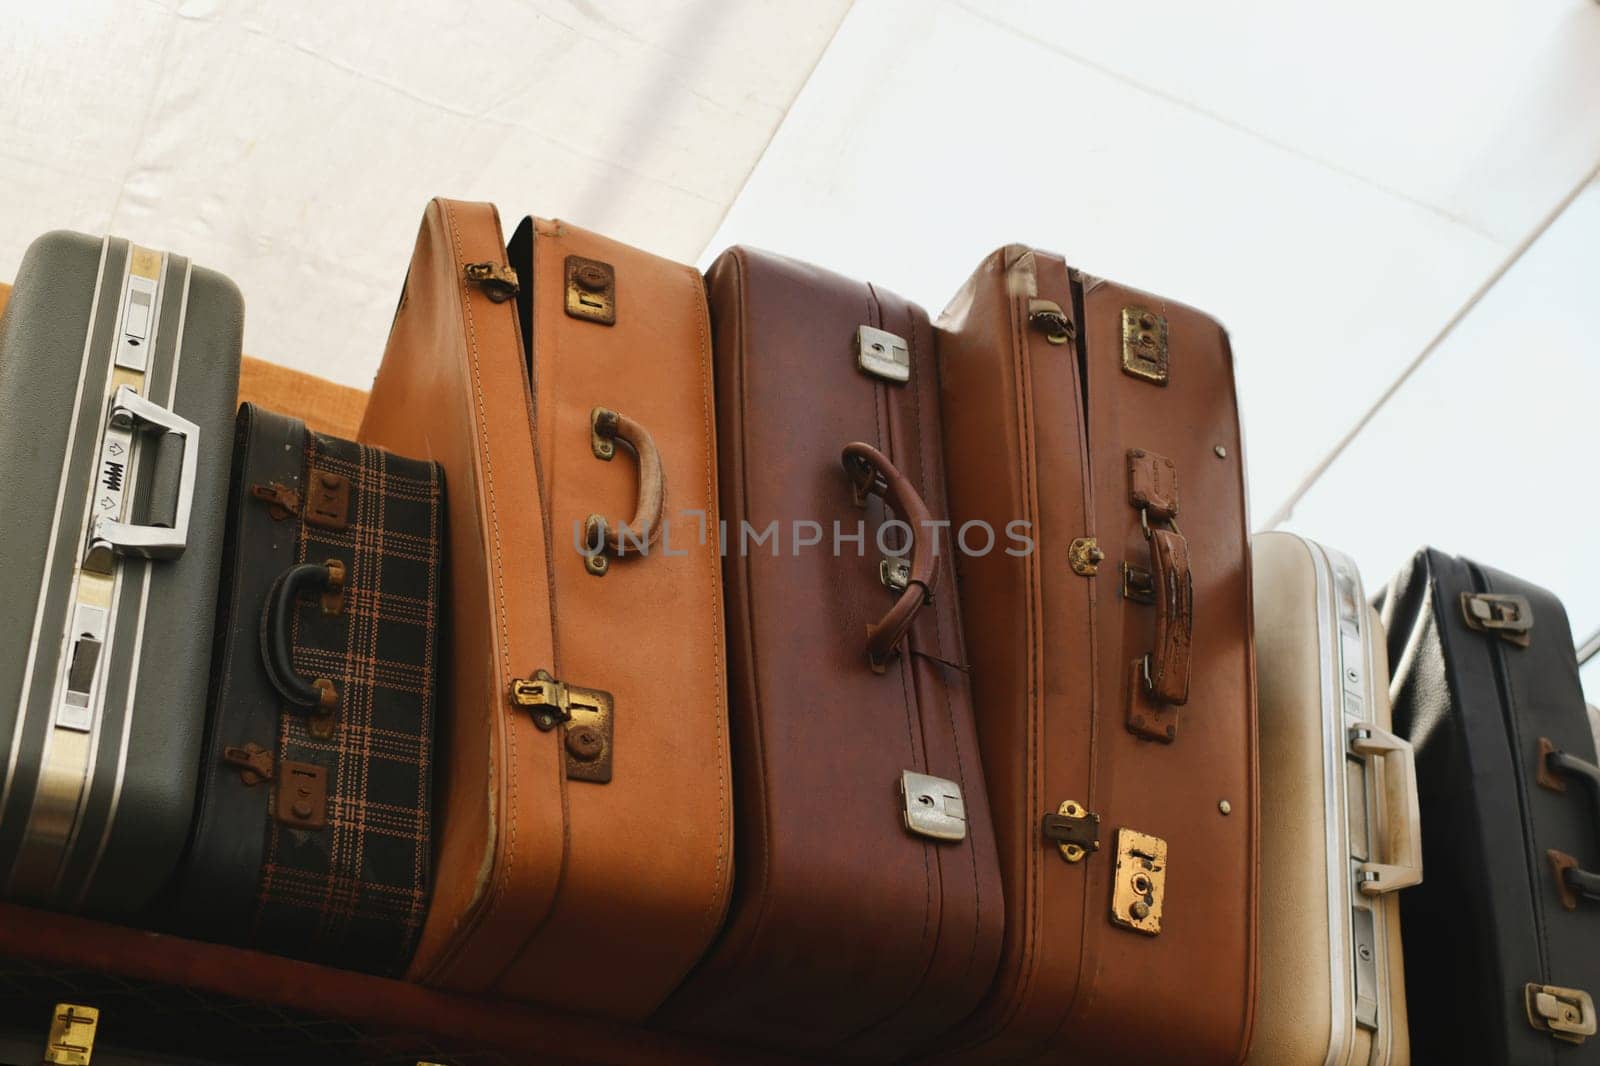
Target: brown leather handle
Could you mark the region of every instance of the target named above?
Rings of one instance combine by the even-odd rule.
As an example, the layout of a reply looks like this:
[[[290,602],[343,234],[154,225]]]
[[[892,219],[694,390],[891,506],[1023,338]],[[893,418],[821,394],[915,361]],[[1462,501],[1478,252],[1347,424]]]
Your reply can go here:
[[[1145,659],[1144,681],[1151,695],[1160,702],[1181,705],[1188,699],[1193,621],[1193,593],[1187,541],[1177,529],[1152,528],[1146,523],[1145,532],[1150,544],[1152,585],[1155,593],[1156,621],[1154,650]]]
[[[627,525],[626,544],[623,531],[601,515],[590,515],[585,530],[585,542],[591,551],[597,550],[618,557],[630,549],[637,553],[654,546],[661,536],[661,520],[665,505],[664,473],[660,455],[652,436],[642,424],[616,411],[598,406],[591,413],[591,432],[597,440],[625,442],[636,455],[639,471],[638,501],[633,521]]]
[[[864,504],[868,495],[880,495],[899,517],[911,527],[911,568],[906,587],[889,611],[878,622],[867,625],[867,650],[872,669],[882,672],[888,659],[903,639],[921,607],[931,601],[938,578],[935,549],[925,538],[932,527],[931,513],[911,482],[877,449],[863,442],[852,442],[843,449],[841,461],[849,477],[858,504]]]

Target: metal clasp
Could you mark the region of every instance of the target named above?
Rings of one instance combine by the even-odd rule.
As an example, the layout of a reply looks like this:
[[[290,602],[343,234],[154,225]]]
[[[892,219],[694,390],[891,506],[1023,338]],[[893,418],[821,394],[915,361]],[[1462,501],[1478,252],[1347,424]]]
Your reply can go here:
[[[1059,304],[1052,301],[1041,299],[1030,299],[1028,306],[1029,312],[1028,317],[1030,325],[1044,333],[1048,342],[1054,345],[1065,345],[1074,339],[1076,331],[1075,325],[1071,318],[1064,313]]]
[[[466,279],[479,284],[486,296],[493,302],[504,302],[517,294],[520,287],[519,276],[513,267],[486,261],[464,265],[464,274]]]
[[[1069,546],[1068,553],[1069,564],[1074,573],[1080,576],[1093,576],[1097,573],[1098,565],[1105,560],[1105,551],[1099,547],[1096,537],[1081,537],[1073,540]]]
[[[223,749],[222,760],[225,764],[239,769],[242,782],[249,787],[274,779],[274,757],[271,752],[252,742],[241,747],[228,746]]]
[[[612,779],[614,722],[614,698],[610,692],[571,685],[540,669],[532,677],[512,680],[510,697],[514,706],[529,710],[535,724],[541,731],[550,731],[560,724],[567,725],[564,743],[566,772],[569,779],[605,783]]]
[[[616,320],[616,278],[613,266],[605,262],[570,254],[564,261],[565,287],[565,311],[568,316],[608,326],[614,325]]]
[[[966,837],[967,825],[963,796],[959,785],[946,779],[907,770],[903,771],[900,782],[904,825],[911,833],[945,841],[960,841]]]
[[[1098,851],[1100,847],[1099,834],[1100,817],[1075,801],[1068,800],[1061,803],[1056,814],[1046,814],[1043,819],[1042,831],[1046,839],[1056,843],[1064,859],[1070,863],[1076,863],[1083,860],[1089,852]]]
[[[898,383],[904,383],[910,380],[911,369],[909,348],[906,341],[897,335],[884,330],[861,324],[858,328],[857,339],[858,367],[867,374]]]
[[[1529,1023],[1534,1029],[1548,1033],[1556,1039],[1579,1045],[1597,1032],[1594,1005],[1590,994],[1583,990],[1533,983],[1525,985],[1525,1004]]]
[[[1460,597],[1465,624],[1474,631],[1495,633],[1507,641],[1521,647],[1528,647],[1531,641],[1530,634],[1533,623],[1531,604],[1525,596],[1487,593],[1463,592]]]
[[[1111,919],[1116,924],[1146,935],[1160,935],[1163,910],[1165,878],[1167,870],[1167,843],[1164,839],[1129,829],[1118,829],[1116,863],[1113,875],[1113,894]]]
[[[98,1008],[65,1003],[54,1006],[43,1062],[54,1066],[87,1066],[91,1061],[99,1015]]]
[[[879,572],[880,582],[888,589],[895,592],[902,592],[910,585],[911,563],[908,559],[889,557],[880,561]]]

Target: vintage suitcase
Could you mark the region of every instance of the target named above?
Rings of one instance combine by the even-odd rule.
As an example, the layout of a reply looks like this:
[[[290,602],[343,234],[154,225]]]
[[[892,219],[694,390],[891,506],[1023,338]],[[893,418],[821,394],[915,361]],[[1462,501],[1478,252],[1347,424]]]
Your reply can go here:
[[[407,965],[426,913],[432,857],[432,787],[444,544],[444,485],[440,467],[308,430],[300,420],[245,404],[238,414],[212,691],[195,835],[181,876],[179,931],[189,935],[379,974],[396,974]]]
[[[938,321],[951,517],[979,548],[989,531],[1017,530],[1025,548],[1002,534],[1001,550],[958,552],[957,561],[981,744],[1006,887],[1007,941],[992,995],[953,1043],[997,1060],[1039,1056],[1095,1061],[1123,1055],[1144,1062],[1233,1063],[1249,1043],[1255,985],[1257,882],[1256,720],[1250,584],[1238,420],[1228,339],[1218,322],[1190,308],[1072,270],[1056,255],[1011,245],[987,257]]]
[[[773,255],[735,248],[719,257],[708,274],[715,331],[731,680],[740,866],[731,924],[715,951],[666,1009],[670,1022],[696,1031],[773,1044],[828,1059],[887,1060],[930,1042],[972,1010],[993,977],[1003,925],[999,874],[967,679],[948,537],[938,402],[939,370],[927,314],[891,293]]]
[[[706,949],[725,913],[732,857],[720,574],[712,530],[717,528],[709,331],[703,286],[695,272],[562,223],[528,223],[513,243],[510,265],[493,207],[437,200],[428,210],[362,430],[362,440],[441,462],[449,482],[451,659],[439,879],[411,975],[432,984],[638,1019],[650,1014]],[[530,374],[518,318],[529,327]]]
[[[125,242],[57,231],[36,240],[25,255],[0,331],[0,473],[7,485],[0,520],[6,563],[0,578],[0,741],[6,748],[0,792],[0,895],[59,908],[125,915],[143,907],[170,877],[181,855],[192,817],[204,714],[243,317],[242,301],[231,281],[179,257]]]
[[[1415,744],[1427,879],[1401,897],[1411,1044],[1418,1062],[1600,1063],[1593,997],[1600,993],[1600,778],[1568,620],[1560,601],[1544,589],[1483,565],[1427,548],[1389,584],[1380,604],[1388,635],[1395,731]]]
[[[1398,890],[1422,880],[1416,773],[1410,743],[1390,733],[1387,660],[1383,626],[1365,598],[1359,572],[1348,557],[1291,533],[1258,534],[1252,541],[1260,735],[1261,856],[1274,886],[1260,901],[1260,979],[1250,1062],[1270,1066],[1335,1063],[1404,1064],[1409,1060]]]

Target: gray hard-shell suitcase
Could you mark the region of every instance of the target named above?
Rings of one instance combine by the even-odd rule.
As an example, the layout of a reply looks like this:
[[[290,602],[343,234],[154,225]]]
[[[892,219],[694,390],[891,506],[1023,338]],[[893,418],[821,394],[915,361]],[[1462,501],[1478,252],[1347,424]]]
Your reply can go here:
[[[212,639],[243,320],[242,299],[232,282],[176,256],[134,246],[125,240],[55,231],[34,241],[24,257],[0,332],[0,620],[0,894],[19,901],[112,914],[137,911],[162,887],[180,857],[192,819]]]

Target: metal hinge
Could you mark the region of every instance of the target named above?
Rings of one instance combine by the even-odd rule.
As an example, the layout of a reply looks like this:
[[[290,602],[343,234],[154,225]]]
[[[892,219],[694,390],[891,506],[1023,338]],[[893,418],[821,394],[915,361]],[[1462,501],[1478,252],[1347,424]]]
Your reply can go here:
[[[464,265],[464,275],[467,280],[477,283],[492,302],[504,302],[517,294],[520,287],[519,277],[514,269],[508,266],[486,261]]]
[[[1531,639],[1529,634],[1534,621],[1531,606],[1526,596],[1469,592],[1462,592],[1461,605],[1466,626],[1476,631],[1495,633],[1507,641],[1521,647],[1529,647]]]
[[[911,833],[945,841],[960,841],[966,837],[967,825],[963,796],[959,785],[950,780],[906,770],[900,780],[904,825]]]
[[[43,1061],[52,1066],[88,1066],[92,1058],[99,1012],[93,1007],[62,1003],[54,1007]]]
[[[1548,1033],[1556,1039],[1579,1045],[1597,1032],[1594,1005],[1590,994],[1582,990],[1532,983],[1525,985],[1525,1004],[1529,1023],[1534,1029]]]
[[[1098,851],[1100,847],[1099,834],[1100,817],[1073,800],[1061,802],[1057,813],[1044,815],[1042,829],[1045,838],[1056,843],[1064,859],[1070,863],[1075,863],[1084,859],[1089,852]]]
[[[510,696],[513,706],[528,710],[536,726],[543,731],[550,731],[558,725],[566,725],[564,741],[566,773],[569,779],[605,783],[612,779],[614,700],[609,692],[572,685],[557,679],[540,668],[529,678],[512,679]]]

